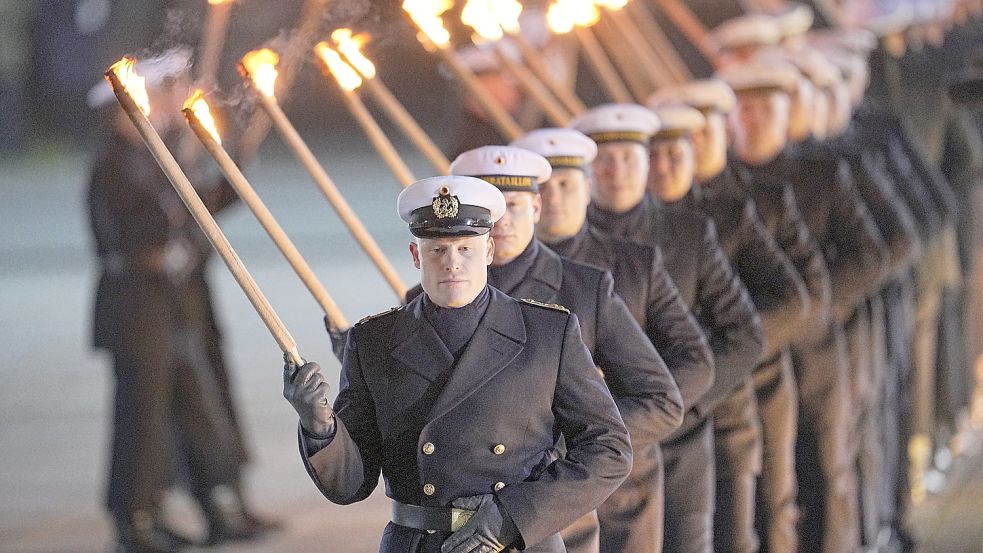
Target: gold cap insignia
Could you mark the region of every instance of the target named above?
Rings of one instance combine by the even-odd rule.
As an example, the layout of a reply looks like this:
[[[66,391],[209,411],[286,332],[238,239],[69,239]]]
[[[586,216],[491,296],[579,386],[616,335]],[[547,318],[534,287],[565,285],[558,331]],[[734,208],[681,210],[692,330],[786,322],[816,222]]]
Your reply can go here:
[[[448,188],[444,187],[440,190],[440,195],[434,198],[431,206],[435,216],[439,219],[455,217],[459,214],[459,200],[454,196],[450,196]]]

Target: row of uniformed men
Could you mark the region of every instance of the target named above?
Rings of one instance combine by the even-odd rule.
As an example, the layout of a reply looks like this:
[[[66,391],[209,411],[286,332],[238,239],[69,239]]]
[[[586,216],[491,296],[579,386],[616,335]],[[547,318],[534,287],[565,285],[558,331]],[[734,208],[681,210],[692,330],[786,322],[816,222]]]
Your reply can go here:
[[[594,107],[567,128],[536,130],[509,146],[487,146],[464,152],[451,166],[452,177],[422,180],[399,195],[399,212],[417,238],[410,248],[423,277],[404,307],[357,324],[344,347],[341,391],[333,409],[326,405],[327,386],[314,363],[285,373],[285,394],[299,411],[304,462],[322,492],[343,504],[367,497],[381,470],[394,503],[393,520],[383,539],[384,551],[496,551],[515,545],[538,551],[856,551],[885,537],[903,540],[903,494],[894,490],[903,470],[896,396],[905,376],[898,373],[910,344],[903,292],[921,243],[935,238],[916,216],[937,192],[901,164],[920,165],[903,133],[884,133],[897,119],[863,103],[870,40],[862,33],[843,31],[811,35],[826,51],[811,50],[798,36],[780,49],[762,38],[752,17],[718,30],[730,62],[716,79],[658,91],[649,107],[621,104]],[[565,346],[582,339],[631,437],[632,471],[613,459],[622,432],[579,357]],[[523,305],[510,317],[502,294],[566,307],[579,323]],[[561,349],[535,321],[557,325]]]

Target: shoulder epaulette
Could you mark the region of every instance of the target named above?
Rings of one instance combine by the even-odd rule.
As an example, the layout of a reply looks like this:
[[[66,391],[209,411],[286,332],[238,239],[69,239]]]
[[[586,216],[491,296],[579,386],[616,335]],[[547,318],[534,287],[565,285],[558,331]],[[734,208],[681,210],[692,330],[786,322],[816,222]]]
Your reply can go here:
[[[401,310],[405,306],[397,306],[389,309],[389,310],[372,315],[367,316],[358,321],[359,322],[355,324],[362,324],[372,320],[380,318],[391,314]]]
[[[545,303],[530,299],[524,298],[519,300],[527,304],[539,307],[550,309],[567,313],[570,313],[569,309],[561,305],[553,303]]]

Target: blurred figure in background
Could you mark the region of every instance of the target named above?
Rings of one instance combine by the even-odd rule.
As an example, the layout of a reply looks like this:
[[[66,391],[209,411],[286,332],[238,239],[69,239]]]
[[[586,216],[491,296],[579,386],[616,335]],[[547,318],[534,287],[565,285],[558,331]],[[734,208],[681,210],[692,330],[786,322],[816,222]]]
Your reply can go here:
[[[94,346],[112,353],[116,384],[112,451],[106,504],[116,523],[119,553],[153,553],[175,551],[192,542],[164,525],[161,502],[166,489],[180,475],[208,519],[207,544],[256,537],[276,526],[253,516],[245,506],[241,479],[247,453],[237,418],[205,272],[211,247],[122,110],[112,111],[113,131],[109,142],[94,162],[87,203],[101,271],[95,301]],[[187,129],[182,123],[180,107],[191,85],[185,76],[190,53],[177,49],[139,63],[137,71],[146,77],[152,106],[151,121],[167,142],[173,145]],[[199,191],[211,212],[220,212],[236,198],[229,185],[221,181]],[[92,90],[89,101],[95,106],[115,103],[108,85]]]

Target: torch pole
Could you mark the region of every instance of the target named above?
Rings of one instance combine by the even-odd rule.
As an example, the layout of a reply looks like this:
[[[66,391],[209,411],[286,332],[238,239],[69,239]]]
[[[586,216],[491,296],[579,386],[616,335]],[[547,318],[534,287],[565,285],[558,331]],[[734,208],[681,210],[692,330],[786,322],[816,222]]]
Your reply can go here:
[[[632,103],[632,97],[596,37],[589,28],[575,28],[574,32],[588,62],[596,77],[610,100],[619,103]]]
[[[612,28],[613,23],[608,18],[604,18],[589,29],[600,39],[617,68],[619,73],[630,90],[635,102],[643,103],[654,88],[651,78],[644,69],[640,69],[638,61],[631,50],[624,47],[624,39],[617,29]]]
[[[398,153],[396,149],[380,127],[356,92],[339,86],[344,101],[349,111],[360,125],[374,147],[402,187],[407,187],[417,180]]]
[[[329,0],[306,0],[301,10],[293,38],[284,53],[280,68],[280,74],[278,78],[281,99],[285,100],[290,93],[294,82],[300,72],[301,65],[307,54],[317,41],[319,32],[324,22],[323,14]],[[241,137],[236,157],[244,166],[249,164],[257,153],[271,128],[269,118],[264,116],[262,112],[254,111]]]
[[[553,125],[564,128],[570,121],[570,116],[536,77],[525,67],[513,60],[504,50],[499,40],[494,48],[501,67],[518,82],[520,86],[543,112]]]
[[[209,86],[216,81],[217,70],[225,42],[233,1],[216,4],[209,4],[205,25],[203,30],[201,54],[198,63],[198,80]]]
[[[363,74],[363,86],[388,115],[389,117],[414,144],[427,159],[438,173],[448,174],[450,162],[427,134],[386,86],[377,76],[373,78],[366,78]]]
[[[106,75],[119,102],[163,171],[212,245],[216,250],[269,330],[281,350],[294,365],[300,366],[305,363],[298,351],[296,342],[290,334],[252,277],[186,176],[150,122],[133,100],[114,71],[108,71]]]
[[[349,328],[349,323],[335,302],[296,247],[276,220],[229,154],[212,136],[190,108],[185,108],[183,112],[192,130],[215,161],[234,189],[255,216],[320,306],[334,328],[342,330]]]
[[[477,79],[474,73],[467,67],[456,53],[449,49],[448,45],[438,45],[434,43],[422,31],[418,33],[418,38],[428,50],[435,50],[441,57],[455,76],[485,110],[503,137],[510,141],[518,139],[524,134],[523,129],[505,109]]]
[[[672,79],[667,76],[666,69],[656,58],[649,44],[639,31],[624,9],[612,10],[606,10],[608,19],[620,38],[626,43],[636,63],[640,65],[643,73],[653,88],[670,84]],[[610,44],[612,48],[616,45],[613,39]]]
[[[573,91],[563,85],[549,69],[548,62],[541,52],[535,49],[531,43],[519,32],[509,33],[526,63],[533,72],[565,107],[570,114],[578,115],[587,110],[586,106],[576,95]]]
[[[626,6],[643,37],[647,38],[655,53],[663,63],[676,82],[680,83],[692,80],[693,76],[675,49],[669,41],[650,10],[640,2],[636,0]]]
[[[718,49],[706,28],[687,6],[681,0],[655,0],[659,6],[682,33],[701,53],[711,64],[716,64]]]
[[[353,236],[376,266],[399,299],[404,301],[407,289],[394,268],[369,233],[314,155],[284,113],[275,99],[256,90],[256,97],[283,139],[297,157]]]

